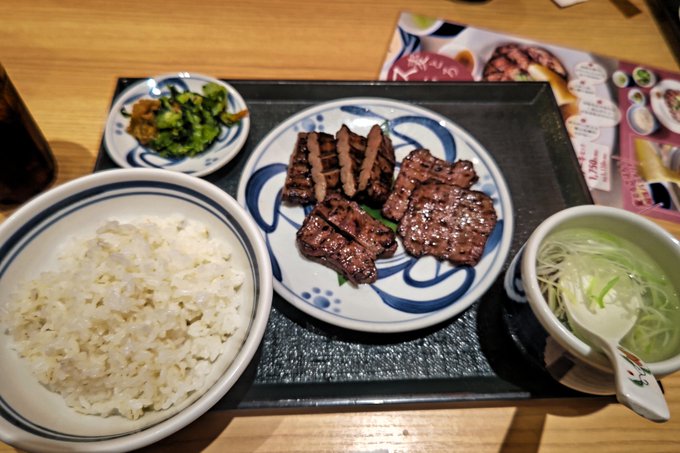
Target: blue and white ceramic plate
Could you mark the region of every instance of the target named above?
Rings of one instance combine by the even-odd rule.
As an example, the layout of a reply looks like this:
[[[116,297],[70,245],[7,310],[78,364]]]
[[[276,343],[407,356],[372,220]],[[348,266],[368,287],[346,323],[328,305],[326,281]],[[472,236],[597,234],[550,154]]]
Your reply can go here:
[[[500,273],[509,252],[513,228],[513,218],[511,198],[504,178],[490,155],[476,140],[450,120],[432,111],[399,101],[377,98],[347,98],[323,103],[295,114],[271,131],[258,145],[244,168],[239,184],[238,200],[253,217],[264,235],[272,262],[275,290],[290,303],[311,316],[340,327],[369,332],[403,332],[427,327],[446,320],[464,311],[484,294]],[[498,223],[488,240],[483,257],[476,267],[456,266],[428,257],[417,259],[405,253],[401,244],[393,257],[376,261],[379,277],[376,283],[357,286],[349,283],[340,284],[336,272],[301,255],[296,246],[295,239],[306,213],[304,207],[281,204],[281,194],[289,158],[293,150],[298,132],[316,130],[334,134],[343,123],[358,134],[366,135],[374,123],[384,125],[392,139],[398,163],[412,150],[421,147],[429,149],[433,155],[452,161],[463,159],[472,161],[480,179],[472,188],[485,192],[492,198],[498,215]]]
[[[126,89],[117,97],[112,107],[107,120],[104,135],[104,143],[108,154],[117,165],[124,167],[160,168],[200,177],[212,173],[226,164],[241,150],[248,136],[251,119],[247,116],[236,125],[230,128],[224,126],[217,140],[206,150],[197,156],[182,158],[168,158],[162,157],[149,148],[142,146],[136,139],[125,131],[130,121],[121,114],[122,107],[129,112],[133,104],[141,98],[158,98],[169,93],[168,85],[173,85],[180,91],[190,91],[201,93],[204,85],[209,82],[219,83],[228,90],[228,112],[236,112],[247,108],[245,102],[239,93],[230,85],[212,77],[184,72],[162,75],[137,82]]]

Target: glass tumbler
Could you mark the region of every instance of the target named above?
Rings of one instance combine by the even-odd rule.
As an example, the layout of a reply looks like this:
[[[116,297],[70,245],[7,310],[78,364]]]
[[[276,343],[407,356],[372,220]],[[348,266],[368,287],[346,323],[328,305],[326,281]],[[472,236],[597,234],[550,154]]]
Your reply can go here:
[[[56,165],[54,157],[46,140],[16,90],[3,66],[0,64],[0,205],[10,205],[22,203],[49,186],[55,178]]]

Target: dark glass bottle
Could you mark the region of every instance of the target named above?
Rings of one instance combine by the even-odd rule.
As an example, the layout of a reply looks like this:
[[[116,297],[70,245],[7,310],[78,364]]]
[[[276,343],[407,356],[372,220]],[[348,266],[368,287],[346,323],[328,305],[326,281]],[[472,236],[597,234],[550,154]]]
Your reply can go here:
[[[8,205],[22,203],[49,186],[55,178],[56,166],[55,160],[48,144],[8,76],[4,68],[0,64],[0,204]]]

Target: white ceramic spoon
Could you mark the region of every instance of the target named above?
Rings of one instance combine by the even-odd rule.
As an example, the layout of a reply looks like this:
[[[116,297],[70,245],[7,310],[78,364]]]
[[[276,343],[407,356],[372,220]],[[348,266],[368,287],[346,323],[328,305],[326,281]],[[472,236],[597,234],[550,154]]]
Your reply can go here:
[[[585,300],[581,299],[582,291],[576,288],[581,284],[581,288],[588,286],[589,281],[578,273],[577,269],[562,269],[560,283],[576,297],[577,301],[564,303],[571,328],[589,345],[602,351],[610,360],[615,378],[618,401],[640,415],[655,422],[665,422],[671,417],[663,394],[655,378],[645,363],[634,354],[620,345],[621,341],[634,325],[637,319],[640,305],[639,299],[629,301],[625,304],[612,302],[616,299],[616,292],[612,289],[604,300],[604,308],[598,306],[591,310]],[[585,279],[579,283],[578,278]]]

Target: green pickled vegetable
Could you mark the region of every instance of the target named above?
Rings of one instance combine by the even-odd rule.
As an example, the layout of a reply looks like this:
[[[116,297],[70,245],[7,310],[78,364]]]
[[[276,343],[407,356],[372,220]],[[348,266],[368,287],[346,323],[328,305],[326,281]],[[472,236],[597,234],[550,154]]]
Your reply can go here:
[[[196,156],[206,150],[218,137],[223,127],[231,127],[239,123],[248,114],[247,110],[231,113],[227,111],[227,89],[221,85],[210,82],[202,87],[202,94],[187,91],[182,93],[173,86],[169,86],[169,94],[154,100],[141,100],[132,107],[132,114],[122,113],[131,118],[127,131],[141,143],[164,157],[177,158]]]

